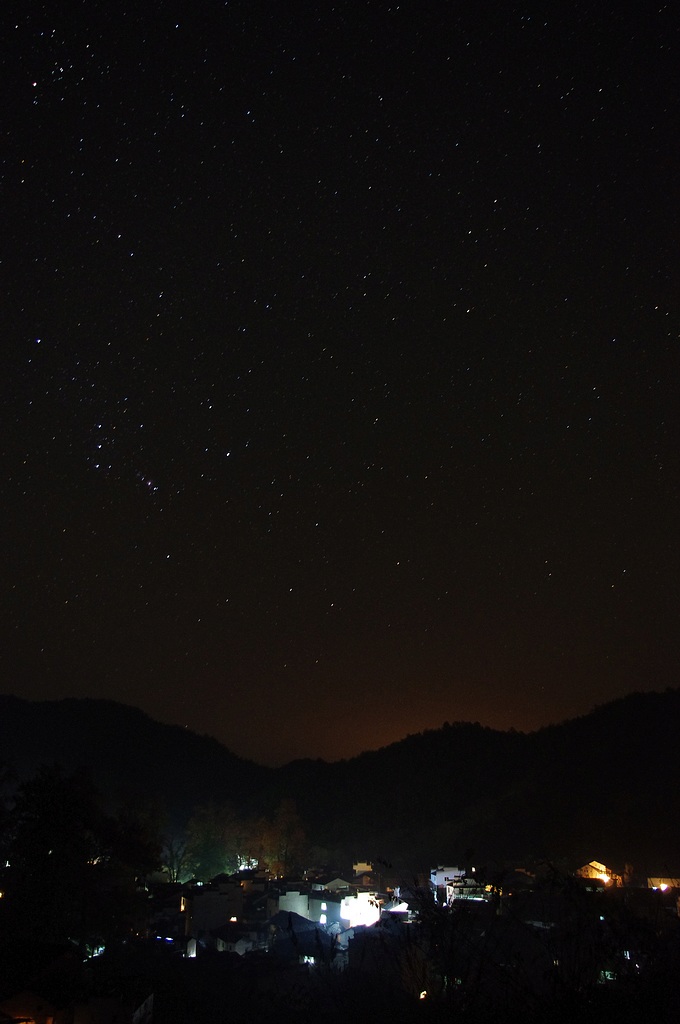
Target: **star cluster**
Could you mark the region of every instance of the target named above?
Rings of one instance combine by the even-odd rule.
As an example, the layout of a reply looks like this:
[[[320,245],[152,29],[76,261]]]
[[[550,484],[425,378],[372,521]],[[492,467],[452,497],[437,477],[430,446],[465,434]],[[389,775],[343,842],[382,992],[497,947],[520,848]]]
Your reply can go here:
[[[108,696],[216,736],[239,753],[270,763],[301,755],[340,757],[456,718],[529,730],[629,691],[677,684],[678,589],[677,520],[677,18],[670,5],[572,3],[460,5],[344,0],[338,3],[117,4],[85,0],[69,8],[49,2],[3,7],[2,302],[6,549],[2,657],[6,687],[29,697]]]

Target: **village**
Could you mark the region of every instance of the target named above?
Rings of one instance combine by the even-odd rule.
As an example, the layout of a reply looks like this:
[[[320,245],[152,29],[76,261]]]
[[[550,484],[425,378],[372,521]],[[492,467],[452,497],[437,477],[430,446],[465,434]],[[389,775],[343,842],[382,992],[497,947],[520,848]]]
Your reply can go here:
[[[637,877],[629,865],[608,865],[594,860],[567,874],[546,863],[491,872],[473,866],[440,866],[407,880],[395,876],[389,865],[357,861],[343,874],[308,871],[298,878],[281,877],[253,868],[203,881],[169,882],[158,877],[144,882],[145,914],[135,934],[115,949],[93,949],[83,963],[67,950],[37,951],[33,986],[23,985],[0,1001],[1,1024],[109,1024],[194,1019],[199,1008],[213,1017],[232,1021],[305,1019],[316,1014],[360,1019],[388,1001],[399,1019],[410,1020],[439,1009],[456,1008],[467,1019],[513,1019],[521,1007],[548,1008],[557,998],[586,999],[602,1006],[602,1019],[623,1000],[660,1000],[658,1020],[664,1020],[664,1005],[677,1006],[677,966],[680,961],[680,879],[668,874]]]

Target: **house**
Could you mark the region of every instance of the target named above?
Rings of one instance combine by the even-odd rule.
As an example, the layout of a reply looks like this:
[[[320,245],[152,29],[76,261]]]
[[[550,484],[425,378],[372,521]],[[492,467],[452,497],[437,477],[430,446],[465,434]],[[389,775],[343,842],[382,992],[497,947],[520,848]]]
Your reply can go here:
[[[246,930],[236,922],[230,922],[213,931],[212,936],[214,947],[218,952],[231,952],[242,956],[247,952],[255,948],[257,944],[257,935]]]
[[[612,886],[620,886],[624,883],[622,874],[617,874],[613,869],[598,861],[593,860],[577,869],[575,873],[576,876],[585,879],[600,879],[605,885]]]
[[[202,938],[227,923],[241,919],[243,912],[243,892],[238,880],[220,881],[216,886],[203,887],[181,897],[181,908],[185,915],[185,935],[197,938]]]
[[[341,924],[341,914],[342,896],[338,893],[316,888],[309,890],[293,889],[281,892],[269,894],[268,904],[270,911],[270,917],[279,912],[292,912],[308,920],[326,927]]]
[[[342,899],[341,895],[323,890],[313,890],[309,896],[309,918],[328,928],[341,925],[342,921],[341,915]]]
[[[455,866],[446,867],[444,866],[439,866],[431,870],[430,875],[430,882],[431,888],[435,891],[445,888],[448,883],[465,876],[465,870]]]
[[[358,861],[353,863],[353,875],[368,873],[373,873],[373,865],[369,862]]]
[[[310,920],[309,903],[309,893],[298,890],[291,890],[279,893],[277,910],[283,912],[292,912]]]
[[[271,876],[268,871],[252,869],[243,870],[234,875],[233,879],[238,880],[245,895],[253,895],[265,893],[268,887]]]
[[[446,900],[447,904],[451,904],[455,900],[486,900],[490,896],[475,878],[460,877],[446,883]]]
[[[353,883],[346,880],[340,877],[336,877],[325,882],[319,882],[313,883],[312,889],[320,889],[327,890],[331,892],[348,892],[353,888]]]

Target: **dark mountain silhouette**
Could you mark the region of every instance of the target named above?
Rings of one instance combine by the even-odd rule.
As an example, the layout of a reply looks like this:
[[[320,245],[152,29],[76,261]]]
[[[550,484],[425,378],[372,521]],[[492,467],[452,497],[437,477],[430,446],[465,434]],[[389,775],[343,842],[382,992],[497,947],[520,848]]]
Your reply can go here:
[[[659,693],[634,694],[598,708],[585,716],[529,734],[500,732],[473,723],[452,723],[344,761],[300,760],[275,771],[237,757],[212,738],[156,722],[137,709],[104,700],[25,701],[16,697],[0,697],[0,758],[25,776],[42,764],[59,763],[66,769],[88,766],[98,787],[111,798],[150,802],[166,808],[172,821],[185,821],[198,803],[230,801],[243,812],[269,814],[282,797],[293,797],[313,843],[357,856],[426,865],[436,860],[490,862],[513,858],[631,861],[642,869],[661,870],[679,853],[680,792],[677,747],[680,734],[680,689]]]
[[[135,708],[111,701],[98,699],[66,699],[55,701],[32,702],[12,696],[0,696],[0,762],[7,762],[22,777],[32,774],[40,764],[58,764],[68,771],[83,767],[89,769],[99,790],[112,801],[152,804],[167,812],[173,822],[185,821],[195,804],[229,799],[246,812],[259,803],[259,796],[271,783],[272,770],[237,757],[212,737],[199,735],[182,727],[162,724]]]
[[[318,762],[295,762],[279,770],[278,783],[295,794],[302,817],[311,821],[318,807],[317,826],[332,843],[342,822],[351,822],[351,835],[364,838],[372,856],[384,849],[390,858],[396,850],[411,858],[465,860],[466,850],[477,862],[536,857],[584,862],[594,857],[660,867],[678,852],[680,811],[678,741],[680,726],[680,689],[660,693],[634,694],[596,709],[588,715],[529,734],[495,731],[477,724],[458,723],[411,736],[386,748],[328,766]]]

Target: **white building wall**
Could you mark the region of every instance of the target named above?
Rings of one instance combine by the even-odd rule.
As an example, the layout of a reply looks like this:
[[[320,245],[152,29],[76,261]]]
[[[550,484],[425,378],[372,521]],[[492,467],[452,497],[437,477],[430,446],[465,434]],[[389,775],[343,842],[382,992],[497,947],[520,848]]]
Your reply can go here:
[[[310,919],[309,897],[308,894],[297,891],[292,891],[279,895],[278,907],[279,911],[292,912],[296,913],[303,917]]]
[[[448,882],[452,882],[464,876],[464,871],[456,866],[440,866],[431,870],[430,879],[432,887],[435,888],[445,887]]]

